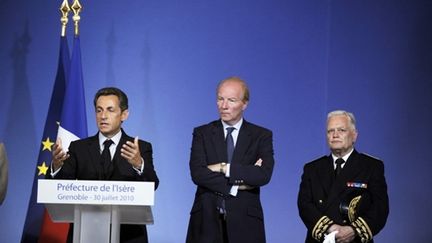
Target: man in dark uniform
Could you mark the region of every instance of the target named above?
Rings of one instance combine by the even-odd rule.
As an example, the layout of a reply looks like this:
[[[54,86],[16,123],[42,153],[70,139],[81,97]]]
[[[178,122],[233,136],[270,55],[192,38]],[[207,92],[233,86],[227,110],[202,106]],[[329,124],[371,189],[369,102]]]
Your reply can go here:
[[[336,242],[373,242],[373,238],[384,226],[388,216],[389,210],[386,180],[384,176],[384,162],[370,156],[358,152],[353,148],[358,135],[355,125],[355,119],[353,114],[345,111],[333,111],[328,114],[327,123],[327,142],[332,154],[324,156],[305,165],[301,181],[298,197],[298,207],[300,216],[308,230],[305,242],[309,243],[322,242],[326,234],[337,231],[335,235]]]

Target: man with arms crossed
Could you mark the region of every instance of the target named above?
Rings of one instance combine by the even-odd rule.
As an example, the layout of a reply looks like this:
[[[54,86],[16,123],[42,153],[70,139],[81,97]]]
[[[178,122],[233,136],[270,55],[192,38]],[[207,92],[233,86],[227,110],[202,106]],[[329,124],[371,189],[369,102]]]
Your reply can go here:
[[[220,119],[194,129],[190,161],[190,169],[193,182],[197,185],[197,189],[192,209],[190,213],[190,218],[186,243],[265,243],[265,237],[263,211],[260,200],[260,187],[270,182],[274,164],[272,138],[272,131],[247,122],[243,117],[243,113],[249,102],[249,91],[245,82],[238,77],[231,77],[220,82],[217,89],[217,103]]]

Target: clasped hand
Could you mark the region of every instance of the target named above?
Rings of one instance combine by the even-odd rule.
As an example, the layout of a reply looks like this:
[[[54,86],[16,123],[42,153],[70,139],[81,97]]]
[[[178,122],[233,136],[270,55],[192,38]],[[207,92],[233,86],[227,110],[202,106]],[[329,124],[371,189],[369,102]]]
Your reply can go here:
[[[339,232],[335,235],[336,241],[338,243],[348,243],[353,241],[355,237],[355,233],[353,228],[350,226],[343,226],[336,224],[332,224],[327,231],[329,233],[334,231],[338,231]]]

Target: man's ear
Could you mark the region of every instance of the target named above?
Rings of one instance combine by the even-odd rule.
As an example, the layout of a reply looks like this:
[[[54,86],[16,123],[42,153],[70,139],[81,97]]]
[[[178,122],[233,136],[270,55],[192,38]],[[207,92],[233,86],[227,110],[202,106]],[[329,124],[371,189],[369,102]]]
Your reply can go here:
[[[244,102],[244,103],[242,107],[243,112],[247,107],[248,105],[248,101]]]
[[[123,110],[121,114],[121,120],[122,122],[126,120],[127,120],[129,114],[128,109],[124,110]]]

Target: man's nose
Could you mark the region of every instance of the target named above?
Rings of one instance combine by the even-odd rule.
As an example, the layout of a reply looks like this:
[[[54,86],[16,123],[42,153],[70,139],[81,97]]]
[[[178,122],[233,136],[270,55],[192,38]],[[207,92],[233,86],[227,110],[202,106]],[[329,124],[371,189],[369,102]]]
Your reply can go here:
[[[226,101],[222,101],[219,103],[219,107],[222,109],[226,109]]]

